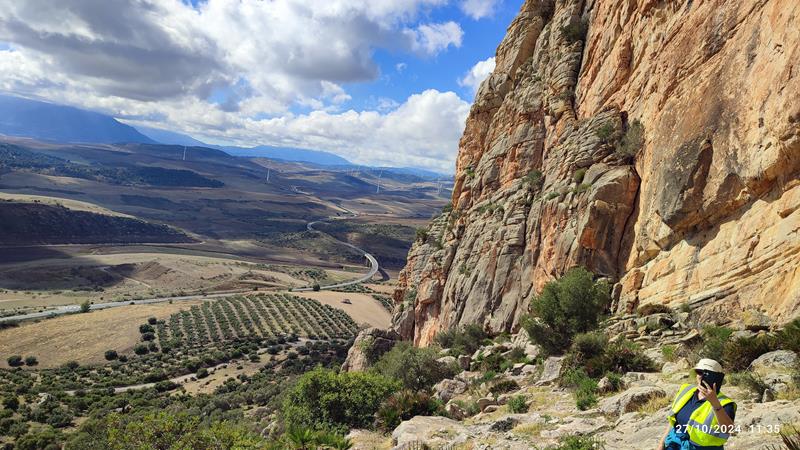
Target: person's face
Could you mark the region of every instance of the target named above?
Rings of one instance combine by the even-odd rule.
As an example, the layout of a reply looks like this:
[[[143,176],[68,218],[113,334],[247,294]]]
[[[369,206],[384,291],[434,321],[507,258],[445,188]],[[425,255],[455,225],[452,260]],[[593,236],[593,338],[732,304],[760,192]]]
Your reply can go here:
[[[698,387],[703,387],[702,382],[702,375],[700,371],[695,371],[696,377],[696,382]]]

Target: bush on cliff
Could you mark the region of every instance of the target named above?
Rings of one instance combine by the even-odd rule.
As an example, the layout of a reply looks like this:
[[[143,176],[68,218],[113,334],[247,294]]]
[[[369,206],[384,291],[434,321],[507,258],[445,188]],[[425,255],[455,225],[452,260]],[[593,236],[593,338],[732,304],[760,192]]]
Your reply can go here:
[[[317,368],[302,375],[294,386],[287,393],[282,404],[281,412],[284,423],[289,427],[346,432],[352,428],[367,428],[372,425],[374,416],[380,406],[389,396],[400,388],[401,383],[377,374],[353,372],[337,373],[329,369]]]
[[[377,428],[385,432],[390,432],[399,425],[402,421],[410,419],[415,416],[423,416],[440,415],[444,413],[443,405],[428,394],[424,392],[417,392],[409,389],[405,389],[395,393],[382,403],[376,414],[376,418],[375,423]]]
[[[572,345],[574,336],[597,328],[600,317],[610,304],[610,289],[607,283],[593,280],[593,274],[585,269],[578,267],[570,270],[561,278],[546,284],[541,294],[531,300],[531,314],[522,317],[522,325],[528,333],[532,341],[542,346],[543,350],[549,354],[561,354]]]
[[[390,351],[383,355],[373,368],[374,372],[382,376],[398,380],[402,383],[404,388],[419,391],[429,389],[435,384],[444,379],[455,375],[455,369],[437,361],[439,357],[438,352],[432,348],[417,348],[407,342],[399,342]]]
[[[436,341],[442,348],[449,348],[451,356],[468,355],[472,355],[477,349],[483,345],[488,336],[481,326],[473,324],[458,328],[439,332],[436,336]]]

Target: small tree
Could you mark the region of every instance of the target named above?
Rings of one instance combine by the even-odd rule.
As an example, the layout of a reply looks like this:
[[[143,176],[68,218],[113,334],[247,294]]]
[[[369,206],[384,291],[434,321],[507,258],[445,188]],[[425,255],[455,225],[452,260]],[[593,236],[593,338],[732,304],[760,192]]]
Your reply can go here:
[[[23,360],[22,356],[18,355],[13,355],[7,358],[7,362],[10,367],[18,367],[23,365]]]
[[[147,320],[149,325],[156,325],[158,321],[156,317],[149,317]]]
[[[321,287],[319,283],[314,283],[312,287],[313,291],[315,291],[316,292],[321,290]]]
[[[143,355],[148,354],[149,350],[147,346],[143,344],[139,344],[135,346],[133,350],[136,355]]]
[[[34,356],[27,356],[25,359],[25,364],[28,366],[34,366],[38,364],[38,359]]]
[[[531,300],[531,315],[523,317],[522,324],[533,341],[541,345],[548,354],[558,354],[569,348],[575,335],[589,331],[597,327],[600,316],[610,303],[610,290],[607,283],[593,281],[593,274],[585,269],[577,267],[570,270],[560,279],[546,284],[541,294]]]
[[[90,311],[91,307],[91,305],[89,301],[87,300],[80,304],[80,313],[87,313]]]
[[[105,359],[110,361],[118,358],[118,353],[114,350],[107,350],[104,355]]]

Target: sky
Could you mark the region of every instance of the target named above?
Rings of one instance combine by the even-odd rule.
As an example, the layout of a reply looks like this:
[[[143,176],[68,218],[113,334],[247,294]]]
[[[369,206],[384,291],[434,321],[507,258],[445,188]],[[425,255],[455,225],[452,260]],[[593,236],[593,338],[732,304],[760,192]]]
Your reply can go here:
[[[494,53],[523,1],[517,0],[0,0],[0,92],[84,108],[112,115],[124,122],[184,133],[211,144],[251,146],[266,145],[330,151],[358,164],[418,167],[452,174],[465,120],[479,83],[494,69]]]

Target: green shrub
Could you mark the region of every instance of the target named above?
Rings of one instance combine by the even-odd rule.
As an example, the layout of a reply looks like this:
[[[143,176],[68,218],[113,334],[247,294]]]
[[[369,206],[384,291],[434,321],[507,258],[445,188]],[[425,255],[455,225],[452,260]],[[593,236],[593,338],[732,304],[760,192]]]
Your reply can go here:
[[[778,333],[777,344],[780,348],[793,351],[800,354],[800,318],[797,318],[789,323]]]
[[[488,391],[495,396],[509,392],[520,389],[517,382],[513,380],[500,380],[491,385]]]
[[[589,331],[597,327],[600,316],[607,308],[610,302],[610,290],[607,282],[594,282],[592,273],[580,267],[569,270],[561,279],[546,284],[541,294],[533,298],[531,302],[532,316],[523,316],[522,325],[531,337],[532,341],[542,346],[543,350],[549,354],[558,354],[569,348],[575,335]]]
[[[767,335],[759,335],[751,337],[742,337],[727,341],[723,344],[722,361],[727,370],[738,371],[744,370],[748,368],[751,362],[760,356],[776,349],[777,345],[776,339]]]
[[[581,168],[581,169],[576,170],[573,175],[573,180],[578,184],[582,183],[586,173],[586,169],[585,168]]]
[[[639,316],[648,316],[654,314],[661,313],[665,313],[669,314],[673,311],[668,306],[661,304],[655,303],[644,305],[638,308],[637,312]]]
[[[608,372],[604,375],[610,383],[614,392],[620,391],[624,386],[623,380],[621,375],[617,373],[612,372]]]
[[[534,169],[529,172],[523,179],[523,183],[527,183],[534,187],[539,187],[543,184],[544,178],[542,172]]]
[[[320,291],[321,289],[320,283],[316,282],[312,285],[312,290],[316,292]]]
[[[731,373],[727,378],[730,384],[741,387],[749,391],[756,396],[760,397],[769,386],[766,383],[759,374],[751,371],[739,372]]]
[[[415,232],[415,239],[419,242],[423,242],[423,243],[427,241],[429,234],[428,230],[425,228],[417,228]]]
[[[228,422],[202,423],[199,417],[183,413],[158,412],[142,415],[136,414],[126,415],[110,414],[100,419],[91,419],[82,425],[77,433],[71,436],[64,450],[135,449],[226,449],[249,450],[263,449],[265,442],[263,438],[241,426]]]
[[[143,334],[146,333],[152,333],[155,331],[152,325],[148,324],[143,324],[139,326],[139,332]]]
[[[147,320],[149,325],[156,325],[158,322],[157,318],[155,317],[149,317]]]
[[[665,361],[674,362],[676,359],[676,352],[677,348],[673,345],[666,345],[661,348],[661,353]]]
[[[508,401],[508,408],[510,412],[515,414],[524,413],[528,412],[528,406],[525,397],[522,395],[512,396]]]
[[[118,353],[114,350],[107,350],[104,354],[105,359],[109,361],[114,360],[118,358]]]
[[[489,337],[480,325],[471,324],[459,329],[457,328],[437,333],[435,340],[441,347],[451,349],[450,354],[454,356],[465,355],[471,355],[479,348],[483,345],[483,341]]]
[[[34,356],[27,356],[25,359],[25,365],[29,366],[33,366],[38,365],[38,359]]]
[[[567,436],[561,439],[558,445],[553,447],[548,447],[548,450],[602,450],[604,447],[604,442],[589,436],[577,435],[573,436]]]
[[[395,428],[403,421],[418,415],[427,416],[439,414],[443,412],[442,405],[428,394],[424,392],[418,392],[408,389],[404,389],[393,394],[382,403],[376,414],[376,427],[384,432],[390,432]]]
[[[709,325],[704,327],[702,332],[703,342],[698,355],[701,358],[710,358],[716,360],[721,359],[726,341],[728,340],[733,332],[733,330],[727,327],[713,326]]]
[[[288,426],[308,428],[317,430],[346,431],[351,428],[365,428],[371,425],[375,414],[383,401],[400,388],[399,382],[374,373],[361,373],[357,372],[337,373],[328,369],[318,368],[302,374],[294,386],[286,393],[281,409],[283,420]]]
[[[87,300],[80,304],[80,310],[79,308],[80,313],[87,313],[90,311],[91,307],[91,305],[89,301]]]
[[[457,406],[462,410],[463,410],[466,416],[470,417],[480,413],[480,408],[476,401],[472,400],[468,401],[460,400],[453,400],[453,403]]]
[[[635,156],[644,144],[644,126],[640,121],[635,120],[629,124],[629,125],[618,145],[616,152],[621,155],[630,157]]]
[[[578,409],[585,410],[595,406],[597,402],[596,390],[597,392],[597,381],[589,377],[582,368],[568,370],[561,379],[561,384],[566,387],[574,388],[574,395]]]
[[[17,397],[15,396],[8,396],[3,399],[3,406],[8,410],[12,411],[16,411],[19,407],[19,401]]]
[[[142,333],[141,336],[141,340],[147,342],[154,341],[155,339],[155,334],[151,332],[146,332],[148,333]]]
[[[7,358],[7,364],[11,367],[18,367],[23,365],[24,363],[23,359],[21,355],[13,355]]]
[[[604,142],[610,141],[615,132],[615,126],[611,123],[607,123],[598,128],[596,132],[597,136]]]
[[[138,355],[144,355],[150,352],[146,344],[137,344],[133,349],[135,354]]]
[[[605,336],[600,332],[577,335],[565,361],[565,368],[579,369],[592,378],[598,379],[608,373],[624,373],[632,371],[655,371],[655,363],[645,355],[637,344],[626,340],[619,341],[609,344]]]
[[[417,348],[407,342],[399,342],[391,350],[383,355],[374,366],[372,370],[376,373],[386,377],[395,379],[400,381],[404,388],[418,391],[428,389],[438,382],[455,374],[454,368],[438,362],[439,354],[434,348]]]
[[[14,448],[17,450],[60,450],[63,437],[61,433],[48,426],[36,429],[33,429],[18,439]]]

